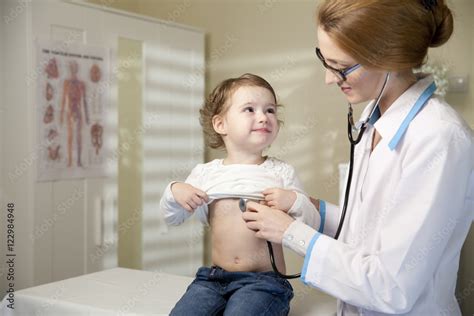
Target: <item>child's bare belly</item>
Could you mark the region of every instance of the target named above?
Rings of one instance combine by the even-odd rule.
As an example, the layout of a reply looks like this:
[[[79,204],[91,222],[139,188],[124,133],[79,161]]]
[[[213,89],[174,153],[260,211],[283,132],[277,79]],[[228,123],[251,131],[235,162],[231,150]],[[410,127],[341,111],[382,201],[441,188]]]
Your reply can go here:
[[[266,241],[255,237],[255,232],[247,228],[238,205],[238,199],[222,199],[214,202],[210,205],[209,214],[209,220],[211,228],[212,250],[212,263],[228,271],[264,272],[263,271],[272,271],[268,249]],[[285,264],[281,245],[273,244],[276,266],[281,273],[285,273]]]

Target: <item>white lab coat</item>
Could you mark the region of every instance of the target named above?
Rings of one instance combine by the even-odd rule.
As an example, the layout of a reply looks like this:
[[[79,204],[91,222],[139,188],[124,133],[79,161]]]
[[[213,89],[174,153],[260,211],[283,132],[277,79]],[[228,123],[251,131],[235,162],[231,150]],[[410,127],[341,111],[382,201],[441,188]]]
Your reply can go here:
[[[320,232],[298,221],[292,223],[284,234],[283,244],[298,252],[306,255],[301,278],[303,282],[338,298],[338,315],[383,315],[388,314],[411,315],[461,315],[454,295],[461,247],[469,230],[473,216],[474,166],[474,148],[472,131],[449,105],[439,98],[433,96],[411,122],[406,132],[394,150],[390,150],[388,144],[422,92],[431,84],[432,78],[428,77],[420,80],[395,101],[374,126],[369,126],[355,152],[354,173],[346,219],[339,240],[332,239],[339,223],[340,208],[323,201],[320,208],[321,218]],[[383,138],[371,153],[370,148],[375,127]],[[367,117],[370,104],[361,117]]]

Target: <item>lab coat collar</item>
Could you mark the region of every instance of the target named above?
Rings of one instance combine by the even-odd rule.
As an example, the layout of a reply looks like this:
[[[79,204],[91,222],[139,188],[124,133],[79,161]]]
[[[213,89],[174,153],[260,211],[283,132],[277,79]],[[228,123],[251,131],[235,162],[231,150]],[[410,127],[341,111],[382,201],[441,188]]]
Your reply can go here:
[[[393,138],[403,121],[424,91],[432,84],[434,80],[432,76],[428,76],[419,77],[418,81],[404,92],[387,110],[381,117],[380,112],[377,108],[368,122],[375,127],[382,138],[389,140]],[[364,110],[361,116],[362,120],[369,115],[374,101],[371,101]]]

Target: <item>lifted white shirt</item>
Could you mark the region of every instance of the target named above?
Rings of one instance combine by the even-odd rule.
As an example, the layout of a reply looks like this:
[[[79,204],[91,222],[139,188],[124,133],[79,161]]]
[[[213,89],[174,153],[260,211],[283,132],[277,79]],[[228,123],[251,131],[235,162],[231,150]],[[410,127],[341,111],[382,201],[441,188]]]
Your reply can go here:
[[[166,187],[160,202],[160,210],[164,215],[167,225],[179,225],[193,214],[204,224],[208,226],[208,205],[214,200],[227,197],[234,198],[241,196],[255,196],[257,200],[263,197],[262,192],[266,189],[276,187],[294,191],[297,197],[288,213],[295,218],[311,225],[319,225],[320,217],[316,209],[307,196],[292,166],[275,158],[269,157],[261,165],[249,164],[238,164],[224,165],[222,159],[217,159],[205,164],[198,164],[191,172],[185,182],[205,192],[209,198],[208,204],[203,204],[192,213],[180,206],[175,200],[170,188],[174,181]]]

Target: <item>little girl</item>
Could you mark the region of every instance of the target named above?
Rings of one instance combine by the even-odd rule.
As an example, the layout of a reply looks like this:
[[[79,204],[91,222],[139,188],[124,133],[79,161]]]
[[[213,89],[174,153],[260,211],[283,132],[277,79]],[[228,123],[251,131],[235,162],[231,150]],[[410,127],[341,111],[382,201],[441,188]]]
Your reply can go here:
[[[277,136],[281,122],[277,116],[277,105],[275,92],[267,81],[253,74],[245,74],[240,77],[225,80],[215,88],[200,111],[200,119],[206,138],[206,145],[215,148],[225,148],[227,156],[195,167],[184,183],[175,181],[168,185],[160,202],[160,208],[168,225],[179,225],[194,214],[203,223],[211,226],[212,252],[213,267],[200,267],[194,280],[172,311],[170,315],[212,315],[224,313],[228,315],[288,315],[289,303],[293,296],[293,290],[289,282],[272,271],[266,242],[255,237],[255,233],[247,228],[239,208],[239,197],[264,201],[268,206],[285,211],[295,218],[319,228],[320,216],[302,188],[293,168],[280,160],[262,155],[263,151],[271,145]],[[280,273],[285,273],[285,264],[281,245],[274,244],[275,263]]]

